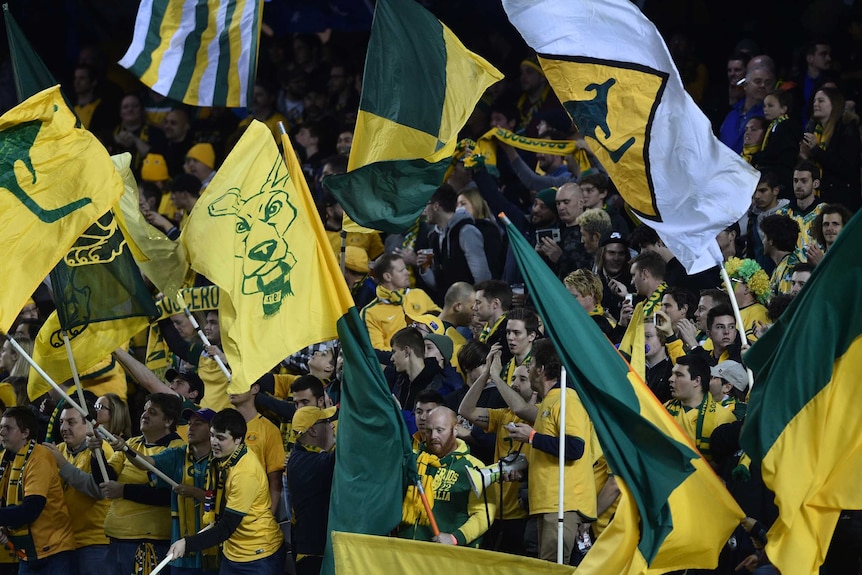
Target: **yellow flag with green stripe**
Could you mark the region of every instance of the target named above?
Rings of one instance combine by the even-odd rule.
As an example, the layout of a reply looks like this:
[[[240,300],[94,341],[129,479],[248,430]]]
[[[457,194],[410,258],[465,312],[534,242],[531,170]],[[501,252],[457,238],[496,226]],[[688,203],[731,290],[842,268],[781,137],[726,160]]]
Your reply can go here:
[[[769,531],[766,551],[772,563],[783,573],[814,575],[824,560],[842,510],[862,510],[862,418],[858,415],[862,401],[862,300],[859,296],[859,287],[862,283],[862,263],[858,251],[862,241],[862,222],[858,213],[841,232],[802,290],[779,319],[744,355],[745,362],[754,371],[755,379],[740,443],[755,464],[760,464],[764,482],[774,493],[779,515]]]
[[[109,209],[123,193],[123,185],[105,149],[91,133],[75,126],[76,118],[64,101],[57,85],[34,95],[0,117],[0,227],[3,231],[0,246],[7,266],[3,274],[4,287],[0,295],[0,331],[7,331],[34,290],[87,227]]]
[[[250,103],[256,73],[263,0],[143,0],[139,6],[132,43],[120,63],[154,91],[169,98],[195,106],[213,106],[244,107]]]
[[[431,194],[441,184],[457,143],[459,133],[486,89],[501,79],[503,75],[481,57],[469,51],[451,31],[418,3],[412,0],[379,0],[376,6],[365,66],[360,104],[347,173],[327,177],[323,185],[333,193],[352,220],[362,226],[395,233],[405,230],[418,218]]]

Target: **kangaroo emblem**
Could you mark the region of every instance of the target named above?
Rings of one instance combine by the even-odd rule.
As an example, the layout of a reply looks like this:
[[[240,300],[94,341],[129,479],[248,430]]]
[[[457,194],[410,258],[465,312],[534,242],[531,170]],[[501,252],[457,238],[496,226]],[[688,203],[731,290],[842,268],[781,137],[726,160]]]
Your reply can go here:
[[[242,190],[234,187],[208,205],[208,212],[212,217],[233,216],[236,220],[236,232],[242,239],[243,253],[235,256],[243,260],[242,269],[244,277],[242,285],[243,294],[263,293],[263,310],[265,316],[270,316],[279,311],[284,297],[293,295],[290,280],[290,272],[297,262],[288,245],[286,233],[296,218],[297,210],[290,202],[288,193],[277,186],[269,177],[260,190],[247,198],[242,198]],[[279,167],[274,165],[271,177]]]
[[[4,188],[10,192],[32,213],[42,222],[50,224],[91,203],[91,198],[81,198],[58,208],[48,209],[42,207],[20,186],[14,171],[15,162],[21,161],[32,176],[32,184],[37,183],[37,175],[30,156],[30,151],[42,126],[42,121],[30,121],[0,132],[0,187]]]
[[[591,83],[584,88],[597,94],[590,100],[582,101],[573,100],[565,103],[564,107],[570,114],[581,133],[596,140],[602,148],[606,150],[614,163],[618,163],[625,153],[635,142],[635,138],[631,137],[615,150],[609,149],[602,141],[611,138],[611,131],[608,125],[608,92],[616,83],[616,79],[610,78],[601,84]],[[604,138],[599,138],[597,134],[597,128],[603,132]]]

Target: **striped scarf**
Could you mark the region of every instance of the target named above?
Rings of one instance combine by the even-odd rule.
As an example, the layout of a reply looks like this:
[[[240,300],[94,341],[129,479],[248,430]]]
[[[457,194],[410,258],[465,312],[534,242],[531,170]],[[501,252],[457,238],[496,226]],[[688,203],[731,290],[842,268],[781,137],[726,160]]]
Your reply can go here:
[[[668,283],[662,282],[654,291],[644,303],[643,308],[645,318],[651,317],[660,307],[661,301],[663,294],[668,288]]]

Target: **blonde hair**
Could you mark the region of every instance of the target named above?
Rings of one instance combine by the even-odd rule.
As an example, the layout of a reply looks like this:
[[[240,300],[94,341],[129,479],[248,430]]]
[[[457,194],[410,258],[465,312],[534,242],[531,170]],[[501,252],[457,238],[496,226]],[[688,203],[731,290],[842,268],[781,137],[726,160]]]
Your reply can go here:
[[[477,189],[473,188],[468,188],[459,192],[458,196],[463,196],[470,204],[472,208],[474,220],[486,219],[491,220],[493,219],[491,211],[489,206]]]
[[[107,393],[103,395],[109,401],[110,421],[107,427],[112,434],[120,436],[128,440],[131,436],[131,418],[127,404],[115,393]]]
[[[597,307],[601,303],[603,292],[603,286],[599,277],[589,270],[583,269],[577,269],[566,276],[563,281],[564,285],[568,288],[574,288],[584,297],[592,296]]]
[[[582,231],[590,235],[598,235],[599,237],[612,230],[612,225],[610,217],[604,209],[598,208],[592,208],[583,212],[576,220],[576,224],[580,227]]]

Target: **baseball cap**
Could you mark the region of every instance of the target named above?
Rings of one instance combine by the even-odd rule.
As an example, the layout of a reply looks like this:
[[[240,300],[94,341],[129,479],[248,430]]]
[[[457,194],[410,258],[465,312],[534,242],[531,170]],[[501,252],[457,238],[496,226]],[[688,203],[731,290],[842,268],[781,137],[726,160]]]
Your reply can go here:
[[[741,391],[746,391],[748,388],[748,375],[746,369],[738,362],[731,360],[726,360],[711,368],[711,375],[725,380],[732,384],[735,388]]]
[[[334,406],[324,409],[314,406],[306,406],[297,410],[294,415],[292,421],[292,431],[294,438],[298,437],[304,433],[320,420],[327,420],[333,417],[338,409]]]
[[[431,333],[438,334],[442,334],[445,332],[445,328],[441,320],[436,316],[432,314],[417,314],[419,315],[408,314],[413,321],[427,327]]]
[[[190,422],[192,417],[196,416],[205,421],[210,423],[216,414],[214,410],[207,408],[203,408],[196,410],[190,409],[188,408],[182,411],[182,418],[188,422]]]
[[[191,390],[197,391],[198,395],[195,401],[200,402],[204,395],[205,386],[200,377],[194,371],[184,370],[168,369],[165,374],[165,377],[168,382],[172,382],[174,379],[179,378],[185,381],[189,384]]]
[[[365,274],[369,273],[368,256],[366,251],[359,247],[355,246],[347,246],[345,252],[345,267],[355,272]]]
[[[622,232],[612,230],[604,233],[600,241],[600,248],[609,244],[616,243],[622,244],[627,247],[630,245],[626,237]]]

